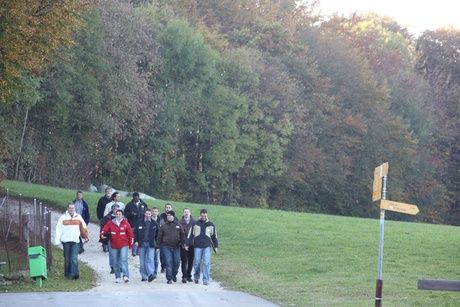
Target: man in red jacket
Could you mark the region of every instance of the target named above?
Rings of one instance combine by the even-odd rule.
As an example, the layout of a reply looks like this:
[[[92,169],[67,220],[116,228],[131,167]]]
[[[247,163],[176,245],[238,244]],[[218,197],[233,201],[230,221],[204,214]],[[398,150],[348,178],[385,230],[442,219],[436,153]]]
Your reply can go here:
[[[117,283],[121,282],[121,272],[123,275],[124,283],[129,282],[128,255],[129,249],[131,249],[133,245],[133,232],[131,227],[127,220],[123,216],[123,210],[117,210],[115,218],[106,224],[103,228],[100,235],[101,239],[105,239],[110,235],[110,245],[109,256],[112,257],[116,280],[114,281]]]

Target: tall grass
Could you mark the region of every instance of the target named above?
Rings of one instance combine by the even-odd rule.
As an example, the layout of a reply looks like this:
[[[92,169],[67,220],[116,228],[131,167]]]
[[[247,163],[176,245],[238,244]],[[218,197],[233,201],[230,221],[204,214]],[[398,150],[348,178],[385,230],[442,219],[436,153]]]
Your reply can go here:
[[[374,304],[378,249],[379,219],[368,219],[268,210],[173,202],[173,207],[177,214],[185,207],[191,208],[193,216],[198,216],[200,207],[208,208],[210,219],[216,224],[220,246],[218,255],[212,255],[212,276],[229,288],[254,294],[285,306],[369,306]],[[459,227],[405,222],[385,221],[385,230],[383,278],[383,303],[388,306],[460,306],[460,292],[427,291],[417,290],[417,280],[423,278],[460,280],[460,231]],[[31,197],[41,195],[44,199],[64,205],[67,200],[72,200],[75,191],[9,181],[3,181],[2,186]],[[86,193],[85,197],[93,211],[100,194]],[[166,201],[147,201],[149,207],[155,205],[161,208]]]

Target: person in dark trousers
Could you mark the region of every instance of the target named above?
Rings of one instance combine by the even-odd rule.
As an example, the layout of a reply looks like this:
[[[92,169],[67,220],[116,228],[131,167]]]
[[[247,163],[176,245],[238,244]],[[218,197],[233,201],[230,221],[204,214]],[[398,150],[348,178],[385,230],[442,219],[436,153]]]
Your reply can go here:
[[[140,267],[141,281],[146,281],[147,279],[150,283],[152,281],[156,278],[155,257],[155,249],[156,243],[159,227],[156,221],[152,219],[152,213],[150,209],[146,209],[144,213],[144,217],[142,220],[137,222],[137,226],[134,230],[134,246],[137,246],[139,257]]]
[[[202,264],[203,281],[203,285],[208,285],[210,280],[211,251],[211,247],[217,254],[218,242],[216,230],[214,225],[208,218],[208,214],[207,209],[200,209],[200,219],[195,222],[189,232],[187,240],[187,247],[194,245],[194,282],[198,284],[200,276],[200,269]]]
[[[154,261],[155,263],[155,275],[157,276],[159,273],[159,266],[160,268],[159,261],[159,254],[160,252],[158,247],[155,247]],[[152,216],[152,220],[156,221],[159,227],[160,227],[159,208],[157,207],[153,207],[151,208]],[[159,232],[159,228],[158,229]]]
[[[160,227],[167,222],[167,212],[171,211],[172,210],[172,206],[170,203],[166,203],[164,207],[164,211],[159,217],[159,223]],[[164,273],[165,271],[165,261],[164,256],[160,248],[160,253],[161,273]]]
[[[85,221],[86,225],[88,225],[90,220],[90,214],[88,205],[84,199],[83,198],[83,192],[81,191],[77,191],[76,194],[76,198],[73,202],[75,206],[76,213],[77,213],[82,216],[83,220]],[[80,237],[79,248],[79,254],[83,253],[84,251],[83,242],[82,237]]]
[[[62,244],[64,257],[64,273],[66,278],[75,280],[79,278],[78,253],[79,248],[78,247],[80,235],[84,238],[86,243],[89,239],[87,226],[82,217],[77,212],[76,214],[75,206],[71,201],[67,205],[67,210],[59,219],[56,224],[55,237],[55,244],[57,245]]]
[[[181,256],[181,265],[182,279],[182,283],[190,282],[194,281],[192,279],[191,272],[193,267],[194,253],[193,244],[186,249],[183,245],[180,250]],[[183,217],[179,222],[184,230],[185,234],[188,234],[192,226],[195,222],[192,216],[189,208],[183,208]]]
[[[97,204],[96,211],[98,220],[101,223],[104,217],[104,212],[106,205],[112,201],[111,196],[113,192],[112,188],[110,187],[106,187],[105,191],[105,195],[100,198]],[[102,244],[102,247],[104,252],[108,252],[108,247],[107,240],[106,242]]]
[[[144,218],[144,214],[147,208],[148,208],[146,203],[142,200],[141,200],[138,192],[134,192],[133,195],[133,199],[126,205],[125,209],[124,214],[131,226],[133,230],[137,228],[138,223],[142,221]],[[136,244],[135,246],[134,244],[132,251],[132,256],[134,256],[138,255],[137,248]]]
[[[167,212],[167,222],[161,226],[158,236],[158,244],[160,247],[161,253],[163,253],[165,261],[165,267],[167,283],[170,284],[177,281],[177,275],[180,263],[180,246],[185,243],[185,234],[182,227],[179,223],[175,218],[175,214],[172,210]]]

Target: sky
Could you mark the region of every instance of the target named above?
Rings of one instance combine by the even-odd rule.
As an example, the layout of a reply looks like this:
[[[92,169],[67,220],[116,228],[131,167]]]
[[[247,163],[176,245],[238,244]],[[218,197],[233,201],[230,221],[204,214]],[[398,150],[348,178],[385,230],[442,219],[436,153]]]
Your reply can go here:
[[[425,30],[433,30],[445,26],[450,25],[457,29],[460,29],[460,0],[366,0],[320,0],[320,7],[321,15],[329,15],[337,12],[346,16],[354,12],[361,13],[375,12],[380,15],[392,17],[401,25],[405,27],[413,34],[419,34]]]

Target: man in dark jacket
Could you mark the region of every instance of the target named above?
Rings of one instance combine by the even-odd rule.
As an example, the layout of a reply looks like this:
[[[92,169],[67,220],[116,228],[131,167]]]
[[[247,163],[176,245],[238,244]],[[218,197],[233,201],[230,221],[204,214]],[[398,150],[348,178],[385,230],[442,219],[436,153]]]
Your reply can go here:
[[[177,281],[177,275],[180,263],[180,246],[184,244],[185,240],[185,234],[183,228],[175,218],[175,214],[172,210],[167,212],[167,222],[161,226],[158,236],[158,245],[160,246],[161,252],[164,256],[165,263],[165,267],[167,283],[170,284]]]
[[[104,212],[106,205],[112,201],[111,196],[113,192],[112,188],[108,187],[106,187],[105,191],[105,195],[100,198],[97,205],[96,209],[97,217],[100,223],[101,223],[104,217]],[[103,249],[104,252],[108,252],[108,247],[107,243],[103,243],[102,245]]]
[[[200,269],[202,263],[203,265],[203,285],[208,285],[210,277],[211,253],[211,247],[217,254],[218,241],[215,227],[213,223],[208,220],[208,214],[206,209],[200,209],[200,219],[195,222],[188,234],[187,247],[193,245],[194,247],[194,282],[198,284],[200,276]]]
[[[86,224],[87,225],[89,224],[90,218],[90,214],[88,205],[83,198],[83,192],[81,191],[77,191],[76,194],[76,199],[72,202],[75,206],[75,211],[82,217]],[[83,243],[82,237],[80,237],[79,248],[79,254],[83,253],[84,252]]]
[[[183,245],[180,250],[181,256],[181,263],[182,279],[182,283],[186,283],[187,281],[192,282],[192,278],[191,273],[193,266],[194,255],[193,244],[186,249]],[[192,216],[189,208],[183,208],[183,217],[179,222],[183,228],[186,235],[188,234],[192,226],[195,222]]]
[[[144,215],[144,219],[137,222],[137,226],[134,230],[134,246],[137,246],[139,256],[140,266],[141,281],[146,281],[147,279],[150,283],[152,281],[156,278],[155,255],[155,248],[158,231],[159,226],[156,221],[152,219],[152,213],[150,209],[146,209]]]
[[[172,205],[173,204],[167,203],[166,203],[164,207],[164,211],[161,215],[160,213],[158,220],[159,220],[159,225],[160,227],[167,222],[167,212],[173,210]],[[164,273],[165,271],[165,262],[164,255],[160,248],[160,255],[161,269],[161,273]]]
[[[147,208],[148,208],[146,203],[140,199],[139,193],[134,191],[133,195],[133,199],[126,205],[125,209],[124,214],[133,230],[134,228],[135,230],[137,226],[144,218],[144,214]],[[134,256],[138,255],[137,248],[136,244],[135,246],[134,244],[132,251],[132,256]]]

